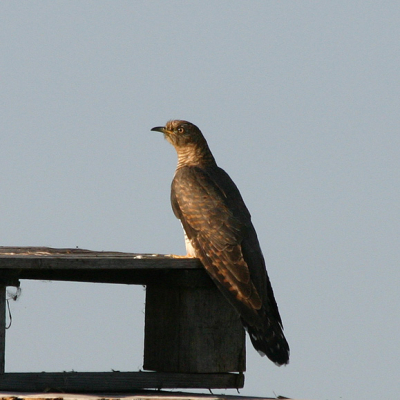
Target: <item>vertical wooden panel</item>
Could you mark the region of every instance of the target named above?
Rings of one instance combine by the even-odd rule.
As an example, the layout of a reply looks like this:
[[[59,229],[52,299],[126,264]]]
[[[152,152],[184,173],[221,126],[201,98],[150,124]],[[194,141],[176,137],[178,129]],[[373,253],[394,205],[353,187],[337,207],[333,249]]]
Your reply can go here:
[[[6,316],[6,287],[0,284],[0,374],[3,374],[5,370],[5,338]]]
[[[245,370],[245,333],[238,315],[216,287],[202,287],[198,288],[164,285],[148,285],[146,291],[145,334],[144,359],[144,369],[161,372],[206,373],[240,372]]]

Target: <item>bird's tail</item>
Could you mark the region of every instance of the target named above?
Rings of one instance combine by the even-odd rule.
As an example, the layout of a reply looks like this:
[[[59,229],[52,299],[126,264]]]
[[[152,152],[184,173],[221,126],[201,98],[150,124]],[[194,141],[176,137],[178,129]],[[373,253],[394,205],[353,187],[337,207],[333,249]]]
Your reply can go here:
[[[243,325],[247,331],[254,347],[262,356],[266,356],[274,363],[279,366],[289,363],[289,359],[290,351],[289,346],[282,331],[281,327],[268,321],[267,325],[262,328],[251,326],[242,320]]]

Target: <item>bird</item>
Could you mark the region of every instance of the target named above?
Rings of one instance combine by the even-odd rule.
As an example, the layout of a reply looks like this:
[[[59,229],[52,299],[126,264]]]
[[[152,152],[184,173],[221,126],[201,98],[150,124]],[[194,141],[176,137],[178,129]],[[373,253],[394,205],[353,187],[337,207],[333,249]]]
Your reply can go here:
[[[262,356],[266,355],[274,363],[279,366],[289,363],[290,348],[283,332],[283,325],[270,281],[267,272],[263,255],[249,212],[237,187],[228,174],[218,166],[205,138],[197,126],[185,120],[170,120],[163,126],[154,127],[150,130],[163,133],[166,140],[173,145],[177,153],[178,161],[171,187],[171,203],[174,214],[180,221],[184,230],[187,256],[198,258],[218,288],[229,302],[237,311],[254,347]]]

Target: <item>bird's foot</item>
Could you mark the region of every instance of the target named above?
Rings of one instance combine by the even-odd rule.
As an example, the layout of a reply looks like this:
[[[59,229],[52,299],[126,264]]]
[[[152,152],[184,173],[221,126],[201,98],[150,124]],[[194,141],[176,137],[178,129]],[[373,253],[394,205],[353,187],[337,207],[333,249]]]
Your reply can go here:
[[[172,258],[182,259],[189,258],[197,258],[193,255],[188,254],[186,255],[181,255],[170,254],[166,255]]]

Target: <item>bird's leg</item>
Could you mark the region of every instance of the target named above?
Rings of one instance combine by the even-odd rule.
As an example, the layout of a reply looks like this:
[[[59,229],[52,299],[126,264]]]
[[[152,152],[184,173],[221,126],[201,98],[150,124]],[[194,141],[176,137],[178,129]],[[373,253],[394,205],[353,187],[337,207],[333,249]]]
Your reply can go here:
[[[175,258],[197,258],[194,247],[193,247],[191,242],[187,236],[185,231],[184,230],[185,242],[185,243],[187,254],[183,256],[181,255],[169,255],[170,257]]]
[[[185,244],[185,245],[187,253],[186,257],[191,258],[196,258],[196,252],[192,244],[185,231],[184,230]]]
[[[182,255],[168,254],[168,256],[172,258],[183,259],[192,258],[196,258],[196,256],[187,254],[188,255]]]

